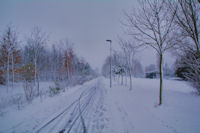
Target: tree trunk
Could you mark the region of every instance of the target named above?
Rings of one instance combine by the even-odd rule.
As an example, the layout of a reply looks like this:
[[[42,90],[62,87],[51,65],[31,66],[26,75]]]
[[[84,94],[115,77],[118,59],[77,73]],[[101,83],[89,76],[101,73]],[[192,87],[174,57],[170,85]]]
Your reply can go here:
[[[160,86],[159,99],[159,105],[163,104],[162,103],[162,95],[163,81],[163,73],[162,66],[163,60],[163,56],[164,55],[160,54],[159,63],[159,68],[160,82]]]
[[[39,77],[37,75],[37,60],[35,56],[34,65],[35,63],[35,67],[34,80],[34,85],[37,89],[37,96],[39,96],[39,78],[38,80]]]
[[[121,74],[121,85],[123,85],[123,74]]]
[[[14,80],[14,58],[13,60],[14,56],[13,58],[13,52],[12,55],[12,86],[13,88]]]
[[[41,95],[40,94],[39,83],[39,75],[37,73],[37,94],[38,92],[37,96]]]
[[[120,79],[121,75],[119,73],[118,75],[118,79],[117,77],[118,83],[119,85],[120,83]]]
[[[129,74],[130,82],[130,86],[129,90],[132,90],[132,77],[131,72],[131,68],[129,68]]]
[[[9,86],[9,62],[10,64],[9,59],[10,56],[8,52],[7,63],[7,86]],[[8,90],[7,89],[7,91],[8,91]]]
[[[34,78],[34,83],[36,86],[37,80],[36,82],[37,78],[37,65],[36,58],[35,56],[34,63],[35,67]]]
[[[125,85],[127,85],[127,72],[125,72]]]

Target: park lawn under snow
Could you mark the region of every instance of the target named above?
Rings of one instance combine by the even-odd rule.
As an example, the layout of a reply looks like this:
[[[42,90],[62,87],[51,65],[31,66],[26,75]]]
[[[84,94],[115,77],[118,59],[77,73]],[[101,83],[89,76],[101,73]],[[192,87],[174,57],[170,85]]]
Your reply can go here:
[[[34,100],[31,104],[26,105],[23,109],[17,110],[16,108],[8,107],[6,113],[0,116],[0,132],[4,133],[17,132],[15,133],[31,132],[39,126],[49,120],[54,116],[60,112],[73,101],[77,98],[84,89],[98,84],[98,89],[104,89],[104,111],[102,116],[104,121],[101,126],[91,128],[100,128],[98,131],[102,133],[200,133],[200,97],[194,94],[194,89],[185,82],[181,81],[169,80],[164,80],[163,99],[163,105],[158,107],[159,85],[159,79],[143,79],[137,78],[133,79],[133,88],[130,92],[128,86],[123,86],[116,82],[113,83],[113,87],[109,89],[109,80],[102,77],[101,78],[95,79],[86,83],[82,86],[77,86],[70,89],[57,96],[53,97],[47,97],[41,102],[39,98]]]
[[[115,133],[176,133],[199,133],[200,131],[200,97],[194,94],[194,90],[185,82],[182,81],[164,80],[163,105],[158,107],[159,85],[159,79],[133,79],[133,90],[129,92],[128,87],[121,86],[115,83],[112,89],[108,88],[107,95],[106,104],[108,108],[107,116],[108,116],[110,123],[106,126],[110,127],[104,132]]]

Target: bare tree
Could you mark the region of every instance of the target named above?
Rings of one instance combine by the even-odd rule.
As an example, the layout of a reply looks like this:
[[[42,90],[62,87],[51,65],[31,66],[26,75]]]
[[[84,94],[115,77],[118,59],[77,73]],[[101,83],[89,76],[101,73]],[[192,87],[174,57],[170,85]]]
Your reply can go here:
[[[73,70],[73,65],[72,67],[73,63],[73,60],[74,56],[73,47],[72,43],[68,40],[66,39],[64,42],[60,41],[61,45],[64,46],[64,52],[63,50],[64,54],[64,63],[66,72],[67,78],[69,82],[73,79],[70,78],[72,78]]]
[[[126,74],[127,74],[126,59],[123,52],[115,51],[113,51],[114,54],[112,56],[112,68],[114,79],[115,80],[117,76],[118,78],[118,83],[120,79],[121,77],[121,85],[125,84],[124,83],[124,78],[127,79]],[[125,83],[127,83],[126,81]]]
[[[12,85],[13,85],[15,78],[15,64],[19,63],[20,61],[19,57],[20,57],[19,49],[17,48],[18,40],[17,35],[13,27],[14,26],[9,25],[5,31],[5,32],[1,41],[1,49],[0,47],[1,55],[1,63],[0,63],[3,68],[6,68],[7,76],[7,85],[9,86],[10,82],[9,84],[10,78],[10,71],[12,71]],[[11,64],[11,69],[10,67]]]
[[[51,62],[51,69],[52,77],[51,77],[55,82],[56,80],[57,71],[58,57],[58,49],[57,51],[56,47],[54,43],[52,46],[51,56],[51,60],[54,62]]]
[[[37,95],[39,95],[39,81],[38,77],[39,71],[39,65],[38,67],[39,62],[41,62],[42,53],[44,50],[44,45],[45,45],[47,41],[47,37],[46,33],[42,32],[42,30],[38,27],[34,27],[33,31],[32,31],[31,35],[27,40],[27,44],[29,48],[29,52],[33,53],[32,54],[32,63],[34,64],[34,70],[35,68],[34,73],[35,71],[34,75],[34,79],[35,85],[35,87],[37,83]],[[31,54],[29,54],[30,55],[31,57]]]
[[[132,72],[133,74],[132,70],[134,58],[135,54],[136,54],[136,50],[137,46],[132,46],[134,45],[130,43],[130,42],[122,40],[121,38],[120,41],[121,42],[119,42],[123,51],[126,62],[127,71],[129,76],[130,84],[130,90],[132,90]]]
[[[176,74],[185,80],[186,80],[190,81],[192,85],[196,88],[199,93],[200,91],[200,76],[199,78],[200,72],[199,62],[200,56],[200,40],[199,42],[200,36],[200,27],[199,29],[200,23],[200,18],[199,20],[200,12],[200,5],[197,0],[176,0],[172,1],[168,0],[168,8],[171,9],[171,14],[175,14],[175,19],[174,23],[177,27],[177,31],[174,39],[177,44],[179,44],[176,50],[176,56],[178,57],[176,63]],[[176,39],[179,38],[181,39]]]
[[[199,17],[200,13],[200,6],[197,1],[198,0],[177,0],[173,1],[169,0],[168,3],[168,4],[170,11],[174,16],[175,13],[175,19],[174,23],[179,27],[180,32],[179,33],[179,37],[183,40],[187,40],[189,37],[194,43],[194,44],[196,51],[200,52],[200,41],[199,43],[200,30],[199,25],[200,27],[200,21]],[[182,44],[185,44],[180,39],[179,42],[181,41]],[[180,46],[183,47],[183,45]]]
[[[149,46],[155,50],[158,53],[159,57],[159,62],[160,82],[159,105],[163,104],[162,103],[163,73],[162,69],[163,59],[164,52],[171,48],[176,44],[172,43],[169,38],[173,35],[169,34],[174,31],[173,30],[172,26],[173,26],[174,15],[169,15],[169,10],[170,9],[166,8],[166,4],[164,0],[145,0],[141,2],[140,1],[139,6],[137,11],[135,10],[130,13],[125,13],[126,19],[127,20],[125,24],[127,26],[128,30],[128,34],[132,36],[133,38],[139,42],[139,46]]]

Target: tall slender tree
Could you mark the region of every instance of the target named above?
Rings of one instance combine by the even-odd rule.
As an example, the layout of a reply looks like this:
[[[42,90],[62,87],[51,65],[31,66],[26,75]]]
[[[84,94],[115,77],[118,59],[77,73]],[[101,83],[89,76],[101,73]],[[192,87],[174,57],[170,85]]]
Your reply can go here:
[[[44,46],[46,45],[48,37],[47,37],[46,33],[42,31],[39,27],[34,27],[33,31],[32,31],[31,35],[27,40],[27,44],[28,54],[31,58],[32,64],[34,64],[34,70],[35,68],[34,73],[35,71],[34,75],[34,79],[35,87],[37,84],[37,95],[39,95],[39,90],[40,92],[39,87],[39,71],[41,68],[39,67],[43,67],[39,64],[42,63],[41,57],[42,58],[43,56],[42,55],[45,50],[44,51]]]
[[[132,90],[132,77],[133,71],[132,73],[132,68],[134,64],[133,63],[135,57],[136,51],[137,46],[135,46],[128,41],[122,40],[121,38],[120,43],[120,45],[122,49],[126,62],[126,66],[129,77],[130,85],[129,83],[130,87],[129,90]]]
[[[10,77],[10,72],[12,72],[12,86],[15,80],[15,65],[21,63],[21,54],[20,50],[18,46],[18,41],[19,43],[17,36],[16,31],[15,31],[13,26],[8,26],[7,29],[6,29],[1,41],[0,50],[1,51],[0,54],[1,54],[0,59],[1,57],[0,66],[0,70],[1,68],[3,73],[4,72],[6,71],[7,75],[7,85],[9,85]]]
[[[140,2],[137,10],[131,11],[133,12],[127,13],[125,12],[126,21],[125,26],[127,26],[128,31],[128,35],[132,36],[138,43],[139,46],[148,46],[152,48],[158,53],[159,58],[159,62],[160,82],[160,86],[159,91],[160,89],[159,98],[159,105],[163,104],[162,103],[162,99],[163,79],[163,69],[162,71],[163,63],[163,58],[165,51],[166,51],[171,48],[175,45],[174,43],[170,42],[170,37],[172,36],[173,28],[174,12],[173,16],[169,15],[169,10],[171,9],[166,8],[166,2],[163,0],[145,0],[141,2]]]

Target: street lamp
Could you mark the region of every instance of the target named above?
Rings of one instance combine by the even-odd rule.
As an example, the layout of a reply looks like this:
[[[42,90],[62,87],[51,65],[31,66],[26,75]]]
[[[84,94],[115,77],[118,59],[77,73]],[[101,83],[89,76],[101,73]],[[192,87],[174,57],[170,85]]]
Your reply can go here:
[[[111,46],[112,40],[105,40],[110,43],[110,89],[112,86],[112,80],[111,73],[112,75],[111,67],[112,63],[111,58]]]

